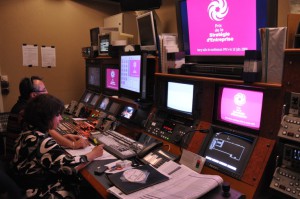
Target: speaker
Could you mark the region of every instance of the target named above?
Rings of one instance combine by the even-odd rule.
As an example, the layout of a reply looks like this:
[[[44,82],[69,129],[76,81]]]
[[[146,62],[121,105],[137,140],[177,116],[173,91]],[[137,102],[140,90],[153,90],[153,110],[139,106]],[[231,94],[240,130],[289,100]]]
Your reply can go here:
[[[161,4],[161,0],[127,0],[120,0],[121,11],[130,11],[147,10],[151,10],[160,8]]]

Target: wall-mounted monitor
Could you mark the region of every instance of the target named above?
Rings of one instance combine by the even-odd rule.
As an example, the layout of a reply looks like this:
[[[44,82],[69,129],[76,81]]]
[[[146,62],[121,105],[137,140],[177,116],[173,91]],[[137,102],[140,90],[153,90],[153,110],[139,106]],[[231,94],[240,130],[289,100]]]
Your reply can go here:
[[[179,41],[180,49],[186,53],[186,62],[192,63],[231,64],[243,64],[245,50],[260,50],[260,45],[259,28],[266,27],[277,27],[277,1],[265,0],[238,0],[240,1],[230,0],[215,1],[209,0],[177,0],[177,14]]]
[[[106,95],[113,96],[117,96],[119,95],[119,91],[120,77],[119,79],[120,71],[120,67],[117,65],[105,65],[103,66],[104,74],[104,78],[103,93]]]
[[[100,64],[91,63],[87,62],[86,65],[86,89],[99,93],[102,91],[102,81],[101,83],[102,76],[102,72]]]
[[[155,67],[147,66],[147,60],[146,53],[137,53],[134,52],[130,53],[126,53],[121,55],[120,60],[120,89],[119,91],[120,95],[131,99],[136,100],[143,99],[141,100],[147,99],[152,100],[153,95],[154,79]]]
[[[213,123],[248,133],[252,133],[256,134],[259,132],[261,124],[261,117],[263,108],[263,104],[264,90],[261,88],[248,86],[232,85],[216,85],[214,111],[213,119]]]
[[[239,179],[241,178],[244,172],[251,155],[256,143],[257,137],[252,135],[247,135],[241,132],[235,131],[231,129],[216,126],[212,125],[209,133],[206,138],[200,153],[202,156],[206,158],[205,164],[208,166],[220,171],[232,177]]]
[[[156,51],[158,48],[158,46],[157,46],[159,42],[158,37],[159,31],[158,19],[156,19],[157,16],[154,11],[151,11],[138,16],[137,15],[136,21],[137,19],[137,24],[138,32],[140,47],[142,51]]]

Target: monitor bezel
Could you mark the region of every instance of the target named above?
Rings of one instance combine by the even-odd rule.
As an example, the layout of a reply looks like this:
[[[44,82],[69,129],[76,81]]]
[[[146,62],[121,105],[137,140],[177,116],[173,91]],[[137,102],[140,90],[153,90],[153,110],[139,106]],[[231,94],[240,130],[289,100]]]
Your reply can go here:
[[[226,174],[232,177],[237,179],[241,179],[246,169],[248,163],[251,158],[252,153],[256,145],[256,144],[258,137],[255,135],[250,135],[246,133],[228,128],[216,125],[211,125],[210,130],[204,141],[199,153],[201,156],[206,157],[207,152],[210,147],[212,140],[216,135],[219,130],[225,131],[227,131],[222,133],[224,133],[230,138],[234,137],[238,139],[242,139],[246,140],[247,139],[252,141],[250,146],[248,148],[248,153],[244,158],[244,159],[240,164],[239,171],[233,171],[221,165],[209,160],[210,159],[206,159],[205,164],[207,166]]]
[[[103,69],[103,87],[102,92],[104,95],[113,96],[119,96],[120,84],[120,66],[116,64],[104,64]],[[113,89],[109,88],[107,88],[106,83],[107,79],[106,75],[107,69],[117,69],[118,71],[119,78],[118,83],[118,90]]]
[[[102,91],[102,81],[103,77],[102,75],[103,73],[102,68],[99,63],[98,65],[90,63],[86,63],[86,89],[90,90],[94,92],[101,93]],[[99,69],[100,74],[99,75],[99,85],[90,84],[89,81],[89,71],[91,68],[95,68]]]
[[[155,81],[156,86],[155,90],[156,100],[156,104],[159,109],[164,111],[175,116],[181,117],[190,120],[198,120],[200,117],[201,113],[199,99],[200,101],[200,96],[202,88],[201,82],[200,82],[196,80],[180,78],[164,77],[163,79],[159,79],[159,81],[156,77],[156,83]],[[179,83],[194,84],[193,99],[192,113],[187,113],[182,111],[174,110],[176,109],[171,109],[167,107],[167,96],[168,82],[175,82]],[[165,90],[164,94],[162,94],[162,90]]]
[[[91,100],[94,98],[92,97],[96,94],[92,91],[90,90],[85,90],[85,91],[81,97],[80,100],[80,102],[86,105],[89,105]],[[88,96],[86,95],[90,94],[90,96],[87,101],[83,100]]]
[[[98,37],[98,51],[99,55],[108,55],[109,53],[110,38],[110,34],[99,34]],[[107,51],[102,51],[101,48],[101,43],[102,45],[101,41],[104,39],[108,39],[108,43],[109,43]]]
[[[145,80],[144,73],[146,72],[144,64],[146,63],[146,56],[144,53],[140,52],[125,52],[120,55],[120,59],[119,80],[119,96],[127,98],[137,101],[146,97],[145,95],[146,89],[144,85],[146,83]],[[134,55],[141,56],[140,71],[140,87],[138,92],[132,91],[124,88],[123,89],[121,85],[122,83],[121,75],[122,67],[122,57],[125,56],[136,56]]]
[[[217,64],[230,64],[239,65],[243,64],[244,60],[244,56],[242,55],[233,56],[213,55],[190,55],[189,36],[187,31],[188,29],[188,24],[187,22],[188,16],[183,14],[183,9],[186,9],[186,0],[176,0],[175,4],[176,6],[177,31],[178,33],[178,44],[180,51],[184,51],[186,55],[185,57],[186,63]],[[259,33],[258,28],[269,27],[277,27],[278,9],[278,0],[257,0],[256,10],[257,21],[256,19],[257,25],[257,30],[256,34],[257,38],[256,46],[257,50],[260,50],[261,48]],[[185,10],[184,13],[188,13]],[[262,20],[262,18],[266,20]]]
[[[219,125],[233,129],[251,134],[256,135],[260,134],[259,133],[262,128],[262,117],[264,109],[263,107],[264,107],[265,88],[253,86],[245,85],[225,84],[220,83],[215,85],[215,93],[213,111],[213,124]],[[255,91],[260,92],[263,94],[261,115],[260,124],[260,125],[259,129],[257,129],[249,127],[231,123],[224,121],[220,119],[220,113],[222,92],[222,88],[227,88],[240,89],[250,91]]]
[[[138,32],[138,37],[141,51],[157,51],[158,47],[157,44],[158,40],[157,42],[158,34],[154,15],[154,11],[150,11],[136,17],[137,28]],[[139,24],[139,21],[146,18],[146,17],[150,17],[151,22],[151,26],[152,38],[153,44],[148,45],[142,44],[141,29],[142,28]]]

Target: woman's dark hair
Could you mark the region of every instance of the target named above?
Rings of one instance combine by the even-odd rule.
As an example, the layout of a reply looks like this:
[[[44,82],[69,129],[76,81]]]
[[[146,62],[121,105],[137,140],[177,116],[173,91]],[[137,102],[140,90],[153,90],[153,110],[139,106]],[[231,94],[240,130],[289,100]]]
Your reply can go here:
[[[34,128],[43,132],[45,132],[52,128],[52,122],[53,118],[59,114],[63,114],[62,113],[64,109],[64,105],[63,102],[59,99],[49,94],[43,94],[37,96],[30,100],[26,106],[24,114],[24,120],[26,124],[33,127]]]

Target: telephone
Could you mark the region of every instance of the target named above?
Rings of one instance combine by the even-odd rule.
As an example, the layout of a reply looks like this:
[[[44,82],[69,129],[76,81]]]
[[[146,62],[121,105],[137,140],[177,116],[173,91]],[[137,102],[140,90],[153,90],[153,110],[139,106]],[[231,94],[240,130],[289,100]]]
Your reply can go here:
[[[179,159],[179,156],[176,155],[164,150],[158,147],[162,146],[162,142],[152,142],[152,143],[148,145],[144,148],[138,153],[138,158],[145,164],[150,164],[155,167],[157,168],[166,162],[170,160],[176,161],[175,160]]]
[[[141,151],[139,151],[137,155],[139,158],[143,158],[145,156],[153,150],[157,148],[162,146],[164,144],[160,141],[157,141],[157,140],[145,146],[144,147]]]
[[[67,108],[65,112],[69,114],[73,114],[74,111],[78,103],[77,101],[73,100],[72,100]]]

